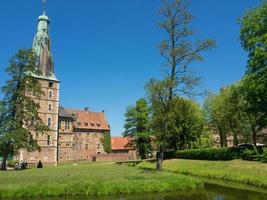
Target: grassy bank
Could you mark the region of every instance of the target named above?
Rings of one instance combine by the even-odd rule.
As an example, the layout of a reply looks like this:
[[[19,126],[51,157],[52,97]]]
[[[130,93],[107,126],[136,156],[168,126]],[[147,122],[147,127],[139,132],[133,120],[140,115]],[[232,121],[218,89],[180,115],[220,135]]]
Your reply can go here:
[[[216,178],[230,181],[234,181],[252,185],[267,188],[267,164],[256,162],[238,160],[228,161],[210,161],[190,160],[175,159],[169,160],[164,161],[163,168],[165,171],[174,172],[180,174],[190,175],[211,178]],[[154,163],[142,163],[137,166],[143,168],[152,169],[156,168]]]
[[[202,186],[202,182],[196,179],[182,175],[174,175],[173,173],[163,172],[158,173],[153,171],[121,165],[97,163],[93,164],[84,163],[82,164],[74,165],[70,164],[57,167],[52,167],[41,169],[36,169],[21,171],[0,172],[0,197],[27,197],[40,196],[44,197],[49,196],[60,196],[83,195],[101,195],[129,193],[154,192],[158,192],[196,188]]]

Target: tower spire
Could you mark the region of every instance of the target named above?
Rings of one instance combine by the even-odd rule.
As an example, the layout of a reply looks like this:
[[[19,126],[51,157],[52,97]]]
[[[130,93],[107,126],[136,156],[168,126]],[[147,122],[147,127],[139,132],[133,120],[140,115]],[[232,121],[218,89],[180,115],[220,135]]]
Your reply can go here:
[[[46,0],[42,0],[43,12],[44,16],[46,12]]]

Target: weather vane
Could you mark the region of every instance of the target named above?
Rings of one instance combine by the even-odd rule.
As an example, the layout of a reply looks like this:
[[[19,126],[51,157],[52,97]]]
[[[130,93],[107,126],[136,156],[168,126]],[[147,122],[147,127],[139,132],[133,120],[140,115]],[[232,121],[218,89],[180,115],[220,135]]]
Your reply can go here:
[[[45,15],[46,9],[46,0],[42,0],[43,6],[43,11]]]

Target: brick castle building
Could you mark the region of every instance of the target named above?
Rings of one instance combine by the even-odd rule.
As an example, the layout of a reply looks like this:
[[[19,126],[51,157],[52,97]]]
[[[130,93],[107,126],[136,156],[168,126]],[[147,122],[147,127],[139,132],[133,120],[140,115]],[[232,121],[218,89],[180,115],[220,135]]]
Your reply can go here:
[[[39,151],[29,152],[25,150],[21,150],[17,158],[20,162],[25,161],[35,163],[41,160],[44,163],[52,165],[57,165],[58,162],[92,159],[92,156],[105,153],[102,140],[106,134],[110,134],[110,128],[103,112],[92,112],[87,109],[83,110],[66,109],[59,106],[60,86],[60,81],[56,78],[53,59],[51,51],[51,45],[49,33],[49,25],[50,21],[48,17],[44,12],[38,19],[37,33],[34,37],[32,49],[36,54],[38,58],[38,73],[33,76],[39,80],[43,94],[41,98],[35,100],[40,104],[39,115],[43,122],[48,126],[50,130],[44,134],[38,134],[32,133],[33,139],[35,139],[40,147]]]

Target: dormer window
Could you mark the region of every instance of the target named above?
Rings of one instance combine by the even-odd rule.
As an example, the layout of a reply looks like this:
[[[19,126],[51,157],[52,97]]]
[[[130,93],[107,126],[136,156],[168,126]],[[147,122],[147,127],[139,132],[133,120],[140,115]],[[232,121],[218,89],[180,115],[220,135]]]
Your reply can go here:
[[[90,123],[91,127],[94,127],[94,123],[92,122]]]
[[[97,123],[97,127],[100,127],[100,125],[101,124]]]
[[[90,124],[86,123],[85,122],[85,126],[88,126]]]

